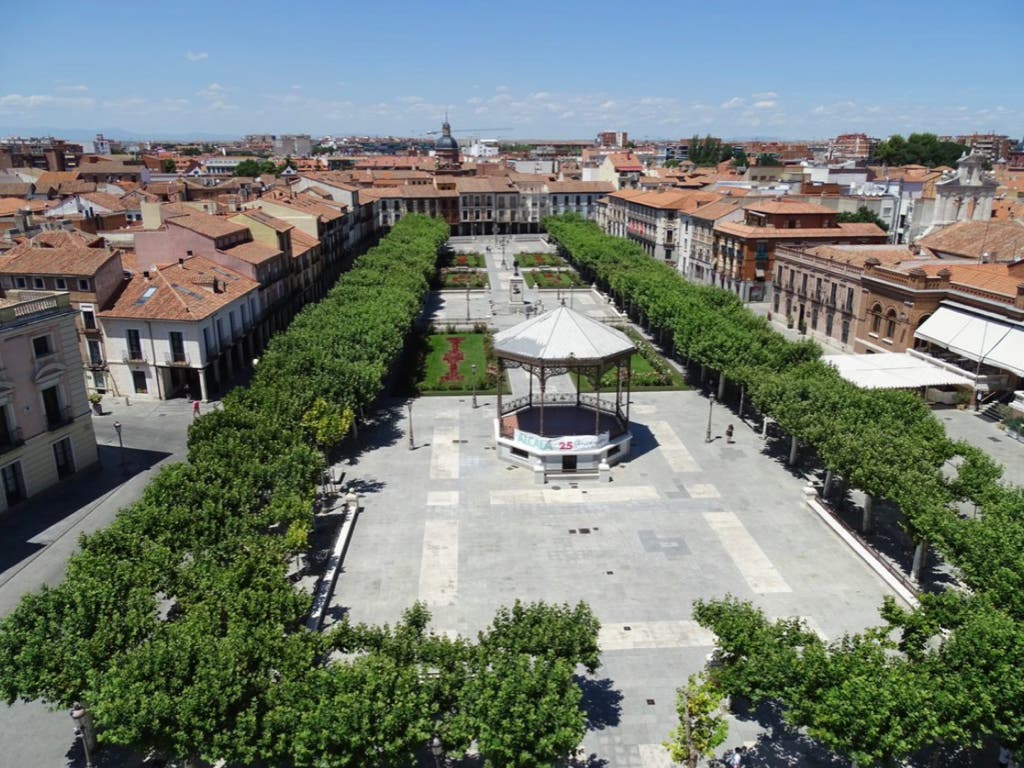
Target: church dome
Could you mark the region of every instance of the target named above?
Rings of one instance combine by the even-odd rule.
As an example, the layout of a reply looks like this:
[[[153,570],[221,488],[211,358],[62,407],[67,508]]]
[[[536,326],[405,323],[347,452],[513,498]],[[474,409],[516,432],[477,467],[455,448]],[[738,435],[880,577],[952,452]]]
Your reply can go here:
[[[435,144],[435,150],[450,150],[457,151],[459,147],[455,139],[449,135],[442,135],[437,140]]]

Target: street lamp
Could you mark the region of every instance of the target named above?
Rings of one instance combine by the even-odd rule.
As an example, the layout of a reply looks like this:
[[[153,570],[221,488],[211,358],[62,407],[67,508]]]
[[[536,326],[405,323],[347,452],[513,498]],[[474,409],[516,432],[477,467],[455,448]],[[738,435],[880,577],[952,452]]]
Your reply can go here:
[[[119,421],[115,421],[113,425],[118,438],[122,472],[123,476],[127,474],[127,469],[125,461],[125,457],[122,433],[122,426]]]
[[[407,403],[408,419],[409,449],[414,450],[414,436],[413,432],[412,409],[413,405],[411,400]]]
[[[471,283],[467,282],[466,289],[466,320],[469,321],[471,316],[470,313],[470,284]]]
[[[442,763],[441,761],[444,754],[444,750],[443,743],[438,735],[435,734],[430,744],[430,750],[434,757],[435,764],[435,768],[441,768]]]
[[[477,409],[477,363],[471,364],[472,386],[473,387],[472,404],[473,409]]]
[[[713,407],[715,400],[715,396],[712,385],[712,391],[709,395],[709,405],[708,420],[705,439],[706,444],[711,442],[712,416]]]
[[[86,764],[86,768],[93,768],[92,753],[96,746],[95,735],[91,716],[87,710],[79,703],[75,702],[69,712],[69,714],[75,724],[75,734],[80,737],[85,755]]]

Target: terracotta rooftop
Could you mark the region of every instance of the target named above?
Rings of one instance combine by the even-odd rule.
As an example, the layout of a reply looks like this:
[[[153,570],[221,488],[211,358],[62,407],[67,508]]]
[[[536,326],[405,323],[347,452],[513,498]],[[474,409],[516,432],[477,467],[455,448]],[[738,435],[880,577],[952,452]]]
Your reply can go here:
[[[944,269],[949,271],[951,284],[976,288],[1007,296],[1012,300],[1017,294],[1018,286],[1024,285],[1024,269],[1006,263],[994,264],[951,264],[947,262],[931,262],[922,266],[929,276],[935,276]]]
[[[79,175],[93,175],[140,174],[144,170],[144,166],[128,165],[120,162],[110,161],[103,161],[95,163],[87,163],[79,166],[77,170]]]
[[[641,206],[666,210],[674,210],[688,212],[696,210],[701,206],[717,202],[722,198],[720,194],[695,190],[655,191],[644,191],[628,190],[624,193],[619,191],[608,196],[613,200],[623,199]]]
[[[750,203],[745,207],[749,211],[768,214],[821,214],[836,215],[836,210],[824,206],[803,201],[784,199]]]
[[[289,190],[274,190],[273,192],[255,201],[251,207],[261,208],[260,201],[265,201],[313,216],[319,216],[325,221],[331,221],[343,217],[343,211],[348,209],[344,205],[314,198],[303,194],[293,195]]]
[[[0,217],[10,216],[27,208],[35,214],[49,207],[52,201],[47,200],[31,200],[11,197],[0,199]]]
[[[320,244],[320,240],[307,234],[296,227],[291,234],[292,249],[293,257],[297,257],[305,253]]]
[[[196,211],[185,215],[177,215],[165,218],[165,224],[179,226],[204,236],[212,238],[222,237],[247,231],[246,227],[223,218]]]
[[[460,177],[455,180],[456,188],[460,194],[475,193],[510,193],[516,191],[507,176],[493,177]]]
[[[278,257],[282,254],[280,249],[274,248],[257,241],[249,241],[234,246],[228,249],[224,249],[222,252],[241,259],[253,265],[259,265]]]
[[[610,182],[594,181],[554,181],[545,183],[545,185],[549,193],[556,194],[602,194],[609,193],[614,191],[614,184]]]
[[[113,305],[100,313],[102,317],[192,321],[201,320],[258,288],[257,282],[219,266],[202,257],[193,256],[180,265],[176,263],[153,270],[148,267],[149,279],[140,270],[129,280]]]
[[[73,230],[54,230],[42,232],[31,238],[29,242],[33,245],[52,248],[71,247],[102,248],[104,242],[102,237],[75,229]]]
[[[116,252],[104,249],[80,246],[46,247],[24,243],[16,246],[0,257],[0,274],[31,275],[72,276],[91,277],[108,262],[117,256]]]
[[[818,257],[848,264],[852,266],[863,267],[867,260],[873,258],[885,265],[895,265],[907,261],[913,260],[914,254],[907,245],[859,244],[838,245],[828,244],[796,248],[797,252],[805,252]]]
[[[127,208],[121,198],[115,196],[104,192],[89,192],[81,195],[81,199],[110,211],[122,211]]]
[[[853,237],[873,237],[885,239],[887,234],[874,223],[840,223],[837,227],[821,228],[781,228],[752,226],[739,222],[726,221],[715,224],[715,230],[723,233],[751,239],[791,240],[795,241],[811,239],[841,239]]]
[[[41,174],[35,182],[36,190],[40,192],[44,192],[49,189],[58,187],[62,183],[76,180],[78,177],[78,171],[46,171]]]
[[[944,253],[978,260],[984,252],[988,252],[993,260],[1008,261],[1024,258],[1024,222],[1013,220],[1009,221],[967,221],[954,223],[917,241],[919,245],[937,253]]]
[[[248,209],[240,213],[240,215],[262,224],[271,228],[278,232],[284,232],[295,229],[294,225],[277,218],[260,209]]]
[[[736,199],[731,199],[724,197],[716,202],[710,203],[692,212],[691,217],[709,221],[714,221],[742,208],[743,201]]]

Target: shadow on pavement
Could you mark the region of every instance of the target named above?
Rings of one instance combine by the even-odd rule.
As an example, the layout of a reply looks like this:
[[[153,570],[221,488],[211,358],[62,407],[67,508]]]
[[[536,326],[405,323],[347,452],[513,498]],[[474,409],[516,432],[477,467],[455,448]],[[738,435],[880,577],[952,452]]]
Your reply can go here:
[[[583,695],[581,706],[585,715],[588,730],[598,730],[619,725],[621,714],[622,693],[614,687],[614,682],[608,678],[598,680],[578,675],[574,677],[581,690]]]
[[[79,474],[38,494],[0,517],[0,574],[44,547],[46,543],[34,543],[31,539],[82,509],[100,500],[132,477],[146,471],[171,454],[165,452],[125,449],[122,457],[118,447],[98,445],[99,462],[91,467],[83,469]]]

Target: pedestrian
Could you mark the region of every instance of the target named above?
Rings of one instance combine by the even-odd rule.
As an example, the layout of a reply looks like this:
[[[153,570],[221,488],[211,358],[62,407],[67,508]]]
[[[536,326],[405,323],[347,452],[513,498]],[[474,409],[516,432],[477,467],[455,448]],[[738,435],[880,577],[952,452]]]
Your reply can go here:
[[[727,442],[730,444],[734,442],[733,437],[733,433],[734,429],[732,424],[729,424],[726,429],[725,433]]]
[[[1011,754],[1009,749],[1005,745],[1000,745],[998,757],[998,764],[1000,768],[1007,768],[1010,764]]]
[[[183,390],[185,399],[188,401],[191,401],[190,392],[190,388],[187,382],[185,382]]]
[[[742,764],[742,757],[745,747],[741,746],[733,750],[729,763],[730,768],[741,768]]]
[[[200,401],[197,399],[193,401],[193,414],[194,418],[200,415]]]

